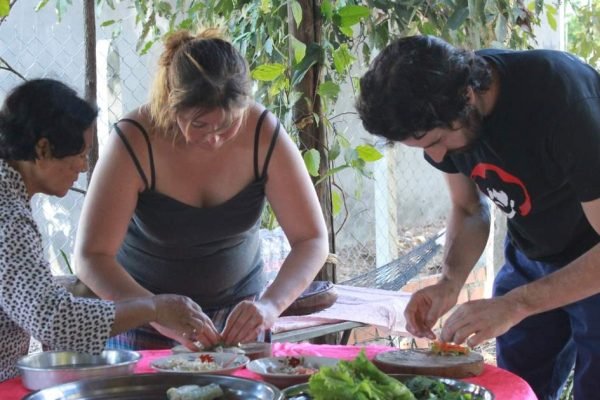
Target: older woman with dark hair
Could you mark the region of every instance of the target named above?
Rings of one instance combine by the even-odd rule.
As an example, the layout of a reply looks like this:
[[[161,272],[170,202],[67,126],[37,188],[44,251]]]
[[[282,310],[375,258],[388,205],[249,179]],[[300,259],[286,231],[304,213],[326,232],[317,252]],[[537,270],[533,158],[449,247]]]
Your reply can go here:
[[[108,337],[149,322],[156,322],[192,336],[202,325],[204,317],[197,304],[184,296],[162,295],[131,298],[116,302],[74,297],[61,286],[54,282],[47,262],[44,258],[41,236],[32,215],[30,200],[35,193],[64,196],[79,174],[87,170],[87,157],[92,141],[92,125],[98,111],[76,95],[74,91],[58,81],[47,79],[36,79],[20,85],[9,94],[0,112],[0,381],[17,376],[16,361],[27,353],[31,335],[52,349],[97,353],[103,350]]]

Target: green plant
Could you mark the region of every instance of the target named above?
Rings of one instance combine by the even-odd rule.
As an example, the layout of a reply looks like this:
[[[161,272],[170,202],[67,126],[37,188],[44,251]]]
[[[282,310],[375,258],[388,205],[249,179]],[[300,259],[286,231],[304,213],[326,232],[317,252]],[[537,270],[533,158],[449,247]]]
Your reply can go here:
[[[59,251],[62,259],[66,266],[68,274],[73,275],[74,273],[70,263],[69,258],[65,252],[61,249]]]

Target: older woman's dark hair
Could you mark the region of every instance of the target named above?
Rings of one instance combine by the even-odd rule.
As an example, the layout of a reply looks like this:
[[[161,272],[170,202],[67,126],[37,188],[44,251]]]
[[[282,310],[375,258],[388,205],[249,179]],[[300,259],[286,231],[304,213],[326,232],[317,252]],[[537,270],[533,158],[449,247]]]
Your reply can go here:
[[[381,136],[393,141],[402,141],[412,137],[418,139],[426,132],[439,127],[450,128],[453,121],[468,121],[468,113],[470,108],[468,104],[467,87],[471,87],[477,92],[486,91],[491,85],[491,72],[484,59],[470,51],[456,48],[437,38],[425,36],[413,36],[399,39],[387,46],[374,60],[369,69],[360,81],[360,94],[356,107],[366,130],[373,134]]]
[[[26,82],[16,87],[6,98],[0,113],[0,158],[7,160],[33,160],[37,159],[36,146],[40,139],[46,138],[50,144],[52,157],[61,158],[81,153],[85,149],[84,132],[92,123],[97,115],[97,109],[84,100],[78,97],[75,91],[59,81],[48,79],[34,79]]]

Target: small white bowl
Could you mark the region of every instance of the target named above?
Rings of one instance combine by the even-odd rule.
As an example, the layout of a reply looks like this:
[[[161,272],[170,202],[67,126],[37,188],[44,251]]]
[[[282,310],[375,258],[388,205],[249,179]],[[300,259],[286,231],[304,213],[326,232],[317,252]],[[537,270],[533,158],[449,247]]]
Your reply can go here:
[[[307,382],[312,374],[317,372],[322,366],[332,367],[336,366],[340,360],[335,358],[312,356],[282,356],[278,357],[268,357],[254,360],[248,363],[246,367],[249,370],[261,376],[265,381],[278,387],[283,388],[298,384]],[[294,371],[287,371],[291,367],[305,367],[316,371],[312,373],[298,373]]]

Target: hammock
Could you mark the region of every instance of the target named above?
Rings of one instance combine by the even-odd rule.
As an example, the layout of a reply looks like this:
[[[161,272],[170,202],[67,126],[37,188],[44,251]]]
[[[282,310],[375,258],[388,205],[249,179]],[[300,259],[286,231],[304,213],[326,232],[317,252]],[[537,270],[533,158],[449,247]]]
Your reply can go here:
[[[421,269],[434,257],[443,246],[444,230],[442,230],[422,244],[389,263],[357,276],[339,283],[345,285],[358,287],[373,288],[395,291],[399,290],[408,283],[408,281],[418,274]]]

